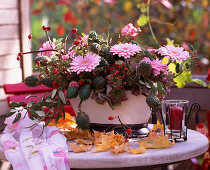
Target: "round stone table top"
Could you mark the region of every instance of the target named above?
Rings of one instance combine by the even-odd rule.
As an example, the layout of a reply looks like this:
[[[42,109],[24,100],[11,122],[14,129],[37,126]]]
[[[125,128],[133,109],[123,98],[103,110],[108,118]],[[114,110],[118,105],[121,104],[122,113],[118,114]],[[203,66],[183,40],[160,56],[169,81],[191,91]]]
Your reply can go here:
[[[177,142],[172,146],[166,149],[146,149],[146,153],[134,155],[128,152],[120,153],[116,155],[110,151],[97,153],[90,152],[82,153],[77,153],[69,152],[68,158],[69,164],[71,168],[109,168],[134,167],[143,166],[147,166],[163,164],[172,163],[189,159],[198,156],[202,154],[208,150],[209,142],[205,136],[198,132],[188,129],[188,137],[187,141],[183,141]],[[138,143],[134,143],[135,147],[138,147]]]
[[[134,155],[128,152],[120,153],[115,155],[110,151],[103,152],[97,153],[93,153],[92,151],[83,153],[77,153],[69,152],[68,157],[68,161],[71,168],[91,169],[96,168],[115,168],[130,167],[147,166],[163,164],[173,163],[193,158],[202,154],[208,150],[209,142],[205,136],[198,132],[188,129],[188,141],[181,141],[176,143],[172,146],[166,149],[146,149],[146,153]],[[1,150],[0,155],[0,159],[6,160],[3,152]],[[132,143],[131,147],[138,147],[138,143]]]

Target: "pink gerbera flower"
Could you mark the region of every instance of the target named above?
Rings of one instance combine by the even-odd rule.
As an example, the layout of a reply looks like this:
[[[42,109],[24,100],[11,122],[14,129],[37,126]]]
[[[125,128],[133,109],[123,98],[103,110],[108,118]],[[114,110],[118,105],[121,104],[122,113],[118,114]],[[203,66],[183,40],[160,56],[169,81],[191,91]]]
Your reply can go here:
[[[51,50],[53,48],[54,50],[55,46],[54,43],[51,42],[51,46],[49,42],[50,41],[46,41],[39,50]],[[46,56],[50,57],[55,55],[55,52],[53,51],[44,51],[46,52],[41,52],[36,55],[39,56]]]
[[[152,60],[152,62],[149,58],[145,57],[144,56],[143,60],[140,61],[143,62],[143,61],[151,64],[154,76],[156,76],[160,74],[161,72],[165,74],[169,73],[167,72],[167,68],[168,68],[166,63],[162,63],[160,59],[159,61],[158,57],[156,60]]]
[[[129,58],[140,51],[141,51],[140,47],[134,44],[130,44],[126,43],[125,44],[119,43],[121,44],[117,44],[111,47],[110,50],[113,54],[117,54],[120,57]]]
[[[184,51],[184,48],[180,47],[176,47],[173,45],[167,45],[163,47],[161,47],[156,51],[160,54],[166,57],[166,58],[170,58],[173,61],[177,60],[178,61],[183,61],[190,57],[189,54],[189,52],[188,51]]]
[[[85,71],[86,72],[90,72],[96,68],[99,64],[100,60],[101,59],[99,55],[92,53],[87,53],[84,57],[80,55],[74,58],[73,59],[71,65],[70,63],[70,68],[72,72],[77,72],[77,74],[81,74],[80,73]]]
[[[125,36],[129,36],[129,35],[133,37],[137,36],[139,34],[137,33],[141,31],[141,29],[139,28],[134,27],[132,23],[130,23],[124,27],[121,31],[121,34]]]

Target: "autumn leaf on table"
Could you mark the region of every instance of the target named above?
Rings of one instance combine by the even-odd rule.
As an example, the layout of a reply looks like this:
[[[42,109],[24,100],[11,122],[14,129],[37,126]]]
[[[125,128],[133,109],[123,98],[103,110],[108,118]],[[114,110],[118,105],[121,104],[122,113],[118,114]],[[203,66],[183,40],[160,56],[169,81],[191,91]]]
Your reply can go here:
[[[139,148],[134,148],[132,149],[128,148],[129,151],[133,154],[142,154],[146,152],[146,151],[145,147],[142,147],[140,143],[139,146]]]
[[[88,146],[86,145],[73,143],[69,143],[69,144],[71,148],[74,153],[85,152],[89,152],[92,146],[93,145]]]
[[[152,129],[150,130],[157,132],[165,131],[164,130],[164,125],[162,124],[160,124],[159,120],[157,120],[157,124],[154,124]]]
[[[165,136],[159,135],[154,132],[150,132],[148,138],[144,138],[143,140],[138,141],[141,145],[141,146],[146,148],[147,149],[156,149],[167,148],[173,145],[174,145],[174,141],[172,142],[169,141],[167,136]]]

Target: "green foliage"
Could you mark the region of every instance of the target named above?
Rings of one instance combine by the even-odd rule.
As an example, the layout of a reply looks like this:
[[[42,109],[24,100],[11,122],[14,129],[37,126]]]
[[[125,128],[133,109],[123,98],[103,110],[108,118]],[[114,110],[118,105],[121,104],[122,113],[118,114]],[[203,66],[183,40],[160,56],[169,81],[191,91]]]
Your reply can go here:
[[[83,101],[88,99],[90,97],[92,90],[89,85],[85,85],[82,87],[81,88],[79,92],[80,99]]]
[[[143,61],[143,63],[142,61],[138,67],[138,71],[140,74],[141,75],[145,77],[150,77],[152,73],[152,68],[151,64]]]
[[[25,84],[29,87],[35,87],[39,85],[40,85],[40,81],[38,77],[33,75],[32,76],[28,76],[24,81]]]
[[[150,95],[150,96],[147,97],[146,102],[150,108],[157,108],[160,104],[160,103],[159,99],[155,96]]]
[[[66,96],[67,99],[71,99],[77,97],[78,93],[78,87],[72,86],[71,86],[67,89]]]
[[[53,83],[53,79],[49,78],[43,78],[41,81],[42,84],[49,88],[53,88],[52,81]]]
[[[76,118],[76,122],[79,129],[80,128],[83,130],[87,130],[89,127],[89,122],[90,124],[89,117],[85,112],[79,112]]]
[[[106,80],[102,77],[100,76],[99,76],[95,77],[95,79],[93,81],[93,85],[98,89],[100,89],[105,88],[106,84]]]

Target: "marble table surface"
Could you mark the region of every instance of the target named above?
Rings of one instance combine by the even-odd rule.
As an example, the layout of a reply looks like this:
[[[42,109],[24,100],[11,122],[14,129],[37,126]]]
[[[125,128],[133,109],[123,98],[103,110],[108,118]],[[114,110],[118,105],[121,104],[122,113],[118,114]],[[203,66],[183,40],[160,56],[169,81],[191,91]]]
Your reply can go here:
[[[146,149],[146,153],[142,154],[134,155],[128,152],[122,153],[115,155],[111,151],[96,153],[89,152],[85,153],[77,153],[69,152],[68,158],[69,164],[71,168],[113,168],[130,167],[147,166],[171,163],[189,159],[198,156],[202,154],[208,150],[209,142],[205,136],[198,132],[188,129],[188,141],[181,141],[176,143],[172,146],[166,149]],[[137,145],[134,147],[138,147],[137,143],[134,143]]]
[[[116,155],[110,151],[97,153],[93,153],[92,151],[84,153],[77,153],[69,152],[68,157],[68,161],[71,168],[80,168],[84,169],[93,168],[115,168],[128,167],[149,166],[163,164],[172,163],[193,158],[202,154],[208,150],[209,142],[205,136],[198,132],[188,129],[188,141],[181,141],[176,143],[172,146],[166,149],[146,149],[146,153],[142,154],[134,155],[128,152],[120,153]],[[1,150],[0,155],[0,159],[6,160],[3,152]],[[133,147],[138,147],[138,143],[132,143]]]

